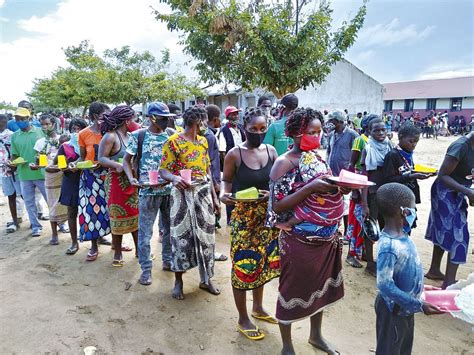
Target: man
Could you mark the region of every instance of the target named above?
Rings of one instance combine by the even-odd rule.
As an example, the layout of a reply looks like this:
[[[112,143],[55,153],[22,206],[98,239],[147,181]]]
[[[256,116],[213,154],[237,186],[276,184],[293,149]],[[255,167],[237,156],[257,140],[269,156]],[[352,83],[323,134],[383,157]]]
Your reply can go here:
[[[298,99],[296,95],[292,93],[289,93],[282,98],[280,102],[281,106],[279,119],[271,124],[269,127],[263,143],[272,145],[277,151],[278,155],[281,155],[288,151],[288,147],[292,144],[293,140],[285,135],[285,128],[286,122],[290,114],[294,110],[298,107]]]
[[[20,157],[27,161],[23,164],[18,165],[18,176],[20,181],[22,193],[32,229],[32,237],[39,237],[42,232],[42,226],[38,220],[38,212],[35,200],[35,192],[37,188],[46,201],[46,193],[44,181],[45,178],[43,169],[33,170],[29,168],[29,164],[36,164],[36,160],[37,154],[33,147],[38,139],[44,137],[42,130],[32,126],[30,119],[31,114],[29,110],[21,107],[16,110],[15,115],[16,123],[20,129],[13,134],[11,140],[11,154],[13,160]]]
[[[272,103],[270,99],[266,96],[260,96],[258,100],[257,105],[262,111],[267,119],[267,123],[270,124],[274,122],[274,118],[271,114]]]
[[[184,131],[183,127],[182,126],[178,124],[177,120],[182,118],[182,113],[181,108],[177,105],[171,103],[167,105],[171,114],[175,115],[174,116],[170,116],[168,120],[168,128],[170,128],[174,130],[178,133],[180,133]],[[168,134],[170,135],[171,131],[167,129]]]
[[[208,127],[211,132],[215,135],[219,134],[219,130],[221,127],[221,121],[220,117],[221,113],[220,108],[216,105],[211,104],[206,106],[206,108],[208,115]]]
[[[223,161],[225,156],[229,150],[236,146],[245,141],[245,135],[243,130],[239,123],[239,114],[240,110],[233,106],[228,106],[224,111],[224,113],[227,123],[223,126],[218,134],[218,144],[219,150],[221,157],[221,161]]]
[[[353,125],[354,123],[354,128],[357,132],[361,132],[362,112],[358,112],[354,120]]]
[[[152,267],[152,260],[150,243],[153,233],[153,226],[160,211],[160,229],[162,233],[162,269],[170,272],[172,258],[171,254],[170,219],[170,198],[171,184],[150,186],[149,171],[159,171],[161,163],[163,146],[169,137],[165,130],[168,126],[169,117],[174,117],[165,104],[160,102],[152,102],[148,108],[150,127],[136,131],[131,134],[123,162],[124,171],[132,185],[141,186],[139,197],[139,218],[138,251],[139,262],[142,270],[139,283],[143,285],[151,285],[152,281],[151,271]],[[134,167],[132,171],[132,157]]]

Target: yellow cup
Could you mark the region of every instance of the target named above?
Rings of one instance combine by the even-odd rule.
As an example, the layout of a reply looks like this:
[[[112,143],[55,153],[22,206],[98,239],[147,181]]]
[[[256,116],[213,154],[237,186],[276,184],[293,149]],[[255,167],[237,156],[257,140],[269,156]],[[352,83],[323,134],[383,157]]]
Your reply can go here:
[[[59,169],[63,169],[67,167],[67,163],[65,155],[58,155],[58,167]]]
[[[40,154],[39,159],[39,166],[42,167],[46,167],[48,165],[47,156],[44,154]]]

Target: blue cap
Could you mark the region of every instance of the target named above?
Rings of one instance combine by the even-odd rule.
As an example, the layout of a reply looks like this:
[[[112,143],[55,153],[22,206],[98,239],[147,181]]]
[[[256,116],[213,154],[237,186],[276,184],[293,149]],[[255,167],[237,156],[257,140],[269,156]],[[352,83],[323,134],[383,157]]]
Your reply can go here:
[[[175,114],[171,114],[169,109],[167,105],[161,102],[153,102],[148,105],[147,115],[149,116],[153,115],[154,116],[162,116],[166,117],[171,116],[175,116]]]

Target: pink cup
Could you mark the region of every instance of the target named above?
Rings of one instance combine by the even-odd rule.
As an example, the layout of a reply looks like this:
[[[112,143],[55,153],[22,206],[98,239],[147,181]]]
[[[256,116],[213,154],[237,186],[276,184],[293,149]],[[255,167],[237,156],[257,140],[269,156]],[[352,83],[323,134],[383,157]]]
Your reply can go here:
[[[183,180],[187,183],[190,184],[191,182],[191,173],[192,173],[191,169],[184,169],[180,171],[180,175]]]
[[[149,181],[151,185],[157,185],[158,183],[158,170],[152,170],[148,172],[149,176]]]

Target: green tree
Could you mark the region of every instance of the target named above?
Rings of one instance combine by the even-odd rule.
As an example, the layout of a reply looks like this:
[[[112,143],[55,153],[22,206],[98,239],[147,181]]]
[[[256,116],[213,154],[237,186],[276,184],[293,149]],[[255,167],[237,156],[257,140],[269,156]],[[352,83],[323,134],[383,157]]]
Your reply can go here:
[[[15,106],[8,102],[8,103],[5,101],[0,101],[0,110],[15,110],[16,108]]]
[[[329,72],[331,65],[342,59],[344,54],[356,39],[358,30],[362,27],[366,12],[366,1],[364,0],[356,15],[337,30],[331,31],[332,11],[328,2],[322,1],[317,9],[310,10],[311,0],[275,0],[270,4],[260,0],[243,1],[239,0],[160,0],[171,6],[172,14],[164,14],[154,10],[157,20],[165,22],[171,31],[180,31],[186,54],[190,54],[197,62],[196,69],[200,74],[203,81],[213,84],[227,80],[250,90],[260,87],[272,92],[280,97],[285,94],[312,85],[322,83]]]

